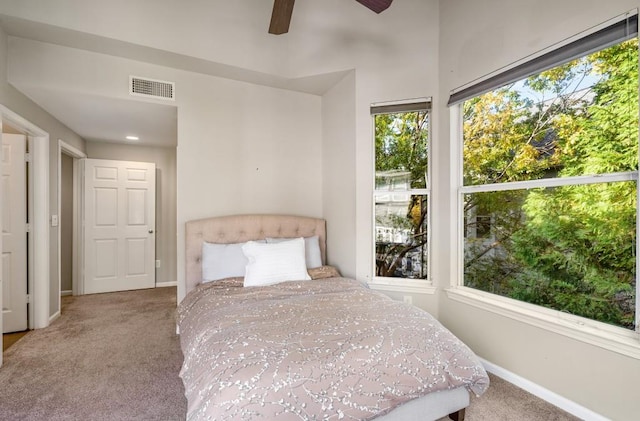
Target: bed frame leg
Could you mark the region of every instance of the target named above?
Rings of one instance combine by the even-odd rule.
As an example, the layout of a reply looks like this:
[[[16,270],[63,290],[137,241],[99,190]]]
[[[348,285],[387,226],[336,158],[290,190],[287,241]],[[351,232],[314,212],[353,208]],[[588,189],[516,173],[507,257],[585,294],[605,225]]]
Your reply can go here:
[[[458,411],[454,413],[450,414],[449,413],[449,418],[454,421],[464,421],[465,417],[465,408],[463,408]]]

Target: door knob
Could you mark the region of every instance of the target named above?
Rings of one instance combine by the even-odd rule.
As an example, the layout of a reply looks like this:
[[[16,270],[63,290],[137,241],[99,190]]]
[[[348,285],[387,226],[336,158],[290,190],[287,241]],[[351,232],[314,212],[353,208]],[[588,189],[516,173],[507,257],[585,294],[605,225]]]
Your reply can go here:
[[[148,231],[150,234],[153,234],[154,231],[151,229]]]

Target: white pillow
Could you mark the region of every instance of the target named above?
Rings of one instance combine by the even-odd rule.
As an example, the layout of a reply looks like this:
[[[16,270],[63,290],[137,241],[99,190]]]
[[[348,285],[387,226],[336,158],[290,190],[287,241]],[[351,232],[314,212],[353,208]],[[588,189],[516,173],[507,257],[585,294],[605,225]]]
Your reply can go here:
[[[203,242],[202,251],[202,278],[204,282],[208,282],[233,277],[244,277],[248,261],[243,252],[241,247],[246,243],[219,244]],[[266,241],[260,240],[264,243]]]
[[[305,257],[305,243],[302,237],[294,240],[284,242],[267,244],[249,241],[241,248],[249,262],[246,268],[244,283],[244,287],[253,286],[270,285],[285,281],[304,280],[309,280],[311,279],[306,270]]]
[[[323,266],[322,257],[320,248],[319,243],[319,238],[316,234],[316,236],[306,237],[304,238],[305,242],[305,258],[307,269],[315,268]],[[293,240],[290,238],[277,238],[267,237],[266,240],[267,243],[276,243]]]

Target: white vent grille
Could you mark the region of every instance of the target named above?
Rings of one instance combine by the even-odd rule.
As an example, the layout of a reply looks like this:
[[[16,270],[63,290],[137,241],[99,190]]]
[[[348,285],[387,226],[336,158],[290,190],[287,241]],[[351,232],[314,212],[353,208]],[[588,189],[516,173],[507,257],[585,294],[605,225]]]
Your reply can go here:
[[[141,96],[159,99],[174,100],[175,88],[175,83],[144,78],[134,76],[130,76],[129,91],[131,95]]]

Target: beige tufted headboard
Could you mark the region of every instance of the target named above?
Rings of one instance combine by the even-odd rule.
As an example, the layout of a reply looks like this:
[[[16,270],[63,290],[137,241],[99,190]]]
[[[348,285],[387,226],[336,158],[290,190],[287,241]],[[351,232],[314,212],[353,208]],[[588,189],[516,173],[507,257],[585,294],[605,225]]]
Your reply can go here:
[[[326,262],[326,228],[325,220],[317,218],[283,215],[233,215],[189,221],[185,225],[186,251],[185,255],[186,261],[186,294],[202,281],[202,271],[201,260],[203,242],[218,243],[236,243],[262,239],[269,237],[306,237],[318,235],[322,256],[322,262]]]

